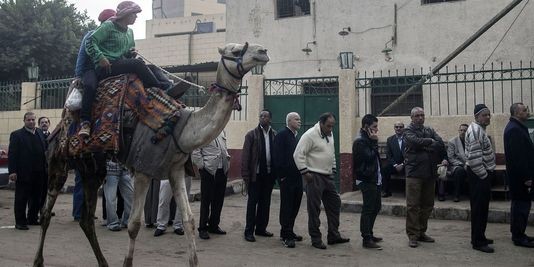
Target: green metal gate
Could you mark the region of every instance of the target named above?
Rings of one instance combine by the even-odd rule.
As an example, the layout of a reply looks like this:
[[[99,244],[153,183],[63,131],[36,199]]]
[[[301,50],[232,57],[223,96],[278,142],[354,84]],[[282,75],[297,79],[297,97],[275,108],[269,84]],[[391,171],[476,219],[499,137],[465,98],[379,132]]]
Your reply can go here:
[[[264,80],[264,107],[272,112],[273,116],[272,121],[272,127],[277,131],[286,126],[286,115],[290,112],[296,112],[300,114],[302,123],[301,129],[299,131],[299,137],[307,130],[316,124],[320,115],[326,112],[333,112],[337,117],[339,113],[338,87],[338,77],[313,77],[309,78],[301,78],[267,79]],[[339,125],[337,120],[334,130],[337,168],[339,171]],[[337,174],[335,180],[337,189],[339,190],[339,177]]]

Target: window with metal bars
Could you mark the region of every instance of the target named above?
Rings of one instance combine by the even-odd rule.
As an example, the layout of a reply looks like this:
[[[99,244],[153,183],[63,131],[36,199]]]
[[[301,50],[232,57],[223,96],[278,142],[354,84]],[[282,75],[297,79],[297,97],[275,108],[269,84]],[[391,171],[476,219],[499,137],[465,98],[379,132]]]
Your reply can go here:
[[[300,16],[309,15],[310,13],[310,4],[309,0],[277,0],[276,2],[277,18],[282,18]]]
[[[421,4],[423,5],[428,4],[438,3],[447,2],[466,1],[464,0],[421,0]]]

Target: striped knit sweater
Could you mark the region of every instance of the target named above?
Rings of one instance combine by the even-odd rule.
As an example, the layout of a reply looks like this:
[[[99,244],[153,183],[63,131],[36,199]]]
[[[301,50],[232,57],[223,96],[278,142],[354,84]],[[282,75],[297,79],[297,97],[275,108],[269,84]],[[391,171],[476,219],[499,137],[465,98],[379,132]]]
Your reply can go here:
[[[484,128],[478,124],[473,121],[466,132],[465,143],[465,151],[467,160],[466,165],[470,167],[473,172],[481,179],[485,179],[488,175],[488,171],[493,171],[496,166],[495,161],[495,157],[491,142]]]

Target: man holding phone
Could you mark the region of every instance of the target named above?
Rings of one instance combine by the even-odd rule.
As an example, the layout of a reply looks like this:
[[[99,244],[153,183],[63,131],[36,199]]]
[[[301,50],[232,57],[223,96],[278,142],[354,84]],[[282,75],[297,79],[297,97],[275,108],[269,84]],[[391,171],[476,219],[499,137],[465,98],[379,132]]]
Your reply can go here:
[[[374,115],[368,114],[362,118],[362,127],[360,130],[360,136],[354,141],[352,149],[353,161],[353,177],[363,196],[363,204],[360,222],[360,229],[363,240],[363,247],[366,248],[382,250],[381,246],[377,244],[383,238],[375,237],[373,233],[374,222],[381,208],[381,200],[380,189],[382,182],[382,177],[380,171],[380,160],[378,150],[378,120]]]

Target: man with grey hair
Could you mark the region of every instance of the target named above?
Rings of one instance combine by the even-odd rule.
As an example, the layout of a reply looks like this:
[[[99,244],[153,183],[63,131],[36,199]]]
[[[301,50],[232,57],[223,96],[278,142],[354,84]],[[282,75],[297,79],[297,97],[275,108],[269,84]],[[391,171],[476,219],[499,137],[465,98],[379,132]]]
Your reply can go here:
[[[274,163],[275,171],[280,187],[280,214],[279,218],[281,226],[280,236],[285,247],[291,248],[295,247],[295,241],[302,241],[302,236],[296,235],[293,230],[295,222],[300,206],[303,193],[303,189],[302,178],[293,158],[293,154],[298,143],[297,132],[301,125],[301,120],[299,114],[295,112],[289,112],[286,117],[286,126],[274,137]]]
[[[526,235],[525,232],[531,207],[532,191],[532,182],[534,175],[534,146],[525,123],[530,115],[528,108],[522,103],[514,103],[510,108],[511,115],[508,123],[504,131],[504,147],[506,162],[506,169],[509,180],[511,201],[511,214],[510,229],[514,245],[526,247],[534,247],[534,238]]]
[[[429,217],[433,209],[434,203],[434,195],[438,164],[448,165],[444,143],[441,137],[430,127],[424,125],[425,117],[424,111],[421,107],[416,107],[411,110],[411,124],[404,130],[406,171],[406,204],[407,208],[406,223],[406,231],[409,238],[409,246],[413,248],[418,247],[418,241],[431,243],[436,241],[426,234]]]
[[[492,254],[495,250],[487,245],[493,244],[493,240],[487,239],[485,233],[488,217],[489,204],[491,192],[491,179],[496,166],[494,152],[492,144],[486,132],[486,127],[490,124],[491,114],[486,105],[482,104],[477,104],[474,109],[475,122],[471,123],[467,130],[465,140],[465,146],[467,173],[469,178],[471,215],[471,242],[473,249]]]

